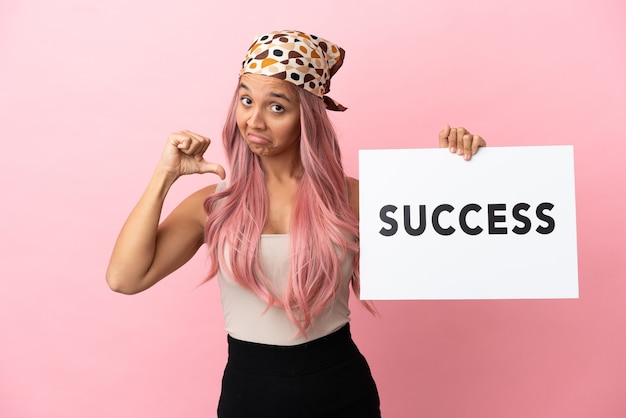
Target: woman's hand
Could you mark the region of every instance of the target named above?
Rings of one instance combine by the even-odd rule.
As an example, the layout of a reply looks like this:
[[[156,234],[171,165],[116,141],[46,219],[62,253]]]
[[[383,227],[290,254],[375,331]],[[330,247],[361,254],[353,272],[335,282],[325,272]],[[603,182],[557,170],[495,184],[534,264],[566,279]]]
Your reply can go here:
[[[171,175],[177,177],[189,174],[216,173],[220,178],[225,179],[225,169],[220,165],[206,161],[203,156],[210,144],[210,139],[187,130],[183,130],[169,135],[167,143],[161,157],[158,168]]]
[[[484,139],[477,135],[473,135],[463,127],[456,128],[452,128],[447,124],[439,134],[439,144],[440,148],[449,148],[450,152],[458,155],[462,155],[465,160],[469,161],[473,155],[477,152],[479,147],[485,147],[486,143]]]

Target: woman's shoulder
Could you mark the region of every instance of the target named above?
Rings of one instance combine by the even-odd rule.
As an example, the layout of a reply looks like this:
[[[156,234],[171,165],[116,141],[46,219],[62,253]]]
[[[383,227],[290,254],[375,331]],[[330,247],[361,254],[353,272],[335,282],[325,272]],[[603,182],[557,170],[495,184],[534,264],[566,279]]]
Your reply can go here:
[[[207,198],[218,191],[218,184],[213,184],[202,188],[192,193],[179,204],[175,211],[184,219],[193,219],[203,225],[206,221],[206,213],[204,209],[204,204]]]
[[[359,180],[355,178],[347,176],[346,179],[349,194],[354,192],[358,195],[359,184]]]
[[[359,180],[352,177],[347,177],[346,181],[347,185],[348,193],[348,198],[350,207],[357,218],[359,218]]]
[[[219,191],[220,191],[220,184],[213,184],[208,186],[207,186],[200,189],[188,196],[186,200],[199,201],[203,202],[211,195]]]

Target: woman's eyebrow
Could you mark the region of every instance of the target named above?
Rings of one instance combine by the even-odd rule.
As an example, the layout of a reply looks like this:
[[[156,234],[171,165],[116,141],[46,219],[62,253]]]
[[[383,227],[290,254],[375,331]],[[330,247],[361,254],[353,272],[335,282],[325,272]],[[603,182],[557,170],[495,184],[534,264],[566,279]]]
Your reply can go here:
[[[267,95],[271,97],[279,98],[283,99],[290,103],[291,103],[291,100],[284,94],[275,92],[271,92]],[[247,91],[250,91],[250,88],[245,84],[244,83],[240,83],[239,88],[243,89]]]
[[[281,93],[271,92],[269,94],[270,97],[274,97],[283,99],[287,101],[287,102],[291,102],[291,100],[285,95]]]

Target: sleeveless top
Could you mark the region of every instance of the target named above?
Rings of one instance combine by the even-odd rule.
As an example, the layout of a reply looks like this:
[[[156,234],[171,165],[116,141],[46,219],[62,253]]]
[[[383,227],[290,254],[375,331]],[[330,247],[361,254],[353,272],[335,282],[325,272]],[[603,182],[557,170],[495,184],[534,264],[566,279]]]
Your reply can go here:
[[[283,308],[269,305],[254,293],[236,283],[232,278],[228,277],[220,266],[217,275],[226,330],[232,337],[239,340],[265,344],[287,346],[301,344],[327,335],[337,330],[350,321],[349,298],[349,286],[352,273],[352,256],[346,256],[340,268],[339,286],[334,299],[330,301],[322,313],[312,321],[312,325],[306,330],[306,336],[302,335],[296,326],[289,318]],[[264,273],[281,295],[288,281],[289,269],[290,238],[288,234],[262,234],[259,244],[259,262]],[[223,182],[218,185],[217,191],[224,189],[227,185]],[[224,258],[228,261],[228,253]]]

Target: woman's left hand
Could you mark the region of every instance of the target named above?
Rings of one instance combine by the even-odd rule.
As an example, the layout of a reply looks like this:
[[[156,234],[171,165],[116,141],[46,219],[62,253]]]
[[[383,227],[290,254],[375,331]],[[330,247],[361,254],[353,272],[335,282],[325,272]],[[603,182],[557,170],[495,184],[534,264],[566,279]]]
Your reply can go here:
[[[452,128],[447,124],[439,134],[439,144],[440,148],[449,148],[450,152],[458,155],[462,155],[465,160],[469,161],[474,154],[478,151],[478,148],[487,146],[485,140],[480,136],[471,134],[469,131],[462,127],[456,128]]]

